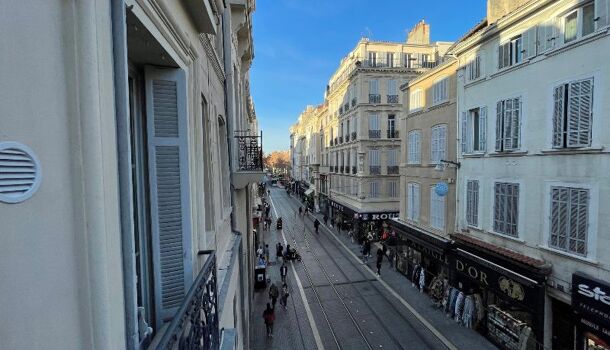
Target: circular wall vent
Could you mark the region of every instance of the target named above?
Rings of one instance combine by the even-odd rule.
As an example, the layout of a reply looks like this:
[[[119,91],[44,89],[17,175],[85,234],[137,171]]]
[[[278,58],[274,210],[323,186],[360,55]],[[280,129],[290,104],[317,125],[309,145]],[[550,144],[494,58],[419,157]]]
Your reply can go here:
[[[26,146],[16,142],[0,142],[0,202],[13,203],[18,203],[26,200],[32,196],[37,190],[40,184],[42,175],[39,161],[32,150]]]

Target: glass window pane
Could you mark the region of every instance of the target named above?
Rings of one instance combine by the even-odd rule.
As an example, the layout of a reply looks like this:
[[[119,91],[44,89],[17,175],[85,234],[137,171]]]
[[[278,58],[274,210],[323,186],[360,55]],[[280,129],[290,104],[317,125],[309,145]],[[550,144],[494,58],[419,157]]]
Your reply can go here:
[[[591,4],[584,7],[583,8],[583,13],[582,11],[583,16],[582,27],[582,35],[584,36],[593,32],[594,30],[594,6],[595,5]]]
[[[564,42],[569,42],[577,38],[577,13],[576,11],[565,17],[564,24]]]

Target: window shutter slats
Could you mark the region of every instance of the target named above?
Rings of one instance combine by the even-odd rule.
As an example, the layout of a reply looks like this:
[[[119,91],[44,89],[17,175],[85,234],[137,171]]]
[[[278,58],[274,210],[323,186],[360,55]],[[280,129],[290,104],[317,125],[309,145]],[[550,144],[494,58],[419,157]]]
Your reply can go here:
[[[487,107],[481,107],[479,110],[479,151],[485,152],[486,150],[486,127],[487,111]]]
[[[554,89],[554,101],[553,124],[553,135],[552,139],[553,147],[563,147],[564,131],[565,130],[564,123],[564,107],[565,85],[560,85]]]
[[[468,144],[468,140],[467,136],[468,132],[468,127],[467,112],[462,112],[461,117],[461,143],[462,153],[465,154],[469,153]]]
[[[191,240],[189,187],[186,100],[185,80],[184,71],[177,69],[160,69],[152,67],[145,67],[147,112],[149,122],[147,126],[149,156],[148,160],[150,188],[151,221],[155,304],[158,325],[171,319],[179,307],[192,281],[191,258],[192,253],[190,247]]]
[[[496,141],[495,150],[499,152],[500,151],[502,150],[503,138],[503,133],[502,128],[504,116],[503,109],[503,103],[504,102],[500,101],[497,103],[496,116]]]
[[[414,221],[418,221],[419,220],[420,208],[420,189],[419,184],[414,184]]]
[[[523,57],[524,59],[531,58],[536,56],[537,44],[537,26],[534,26],[523,33],[523,44],[524,52]]]

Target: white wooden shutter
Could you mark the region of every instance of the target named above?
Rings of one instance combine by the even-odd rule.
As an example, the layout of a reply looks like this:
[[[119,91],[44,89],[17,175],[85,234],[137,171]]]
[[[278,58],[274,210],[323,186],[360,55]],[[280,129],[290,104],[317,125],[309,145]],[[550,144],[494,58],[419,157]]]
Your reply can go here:
[[[568,146],[573,147],[585,147],[590,145],[591,139],[592,106],[593,88],[593,79],[586,79],[569,83],[567,119],[567,132]]]
[[[467,112],[462,112],[461,117],[461,138],[462,154],[466,154],[469,153],[468,144],[467,133],[468,135],[468,117]]]
[[[496,118],[496,139],[495,150],[498,151],[498,152],[502,150],[503,140],[503,130],[502,125],[504,117],[503,105],[503,101],[499,101],[498,103],[497,101]]]
[[[171,319],[181,304],[186,293],[192,282],[192,267],[191,238],[188,160],[186,93],[185,74],[181,69],[148,67],[145,68],[148,148],[148,161],[150,188],[152,242],[155,301],[158,326]]]
[[[413,216],[413,221],[417,221],[419,220],[420,208],[420,188],[419,184],[413,184],[413,198],[414,202],[413,209],[414,207]]]
[[[567,250],[567,240],[568,218],[568,189],[561,187],[551,187],[551,208],[550,227],[549,246],[563,250]]]
[[[570,188],[570,204],[569,208],[570,212],[569,217],[570,224],[569,231],[569,242],[568,251],[581,255],[586,255],[587,251],[588,210],[589,192],[587,189],[574,188]]]
[[[595,17],[596,29],[602,28],[604,26],[608,24],[608,0],[595,0],[594,4],[595,8]]]
[[[564,105],[565,87],[566,85],[562,84],[554,89],[554,100],[553,123],[552,147],[557,148],[563,147],[563,142],[565,129],[564,122]]]
[[[439,163],[441,159],[446,159],[447,139],[447,125],[442,125],[439,130],[439,140],[438,144],[439,150]]]
[[[529,29],[523,33],[522,39],[524,52],[523,57],[524,60],[536,56],[537,40],[537,26],[534,26]]]
[[[511,140],[512,142],[511,149],[520,149],[520,134],[521,120],[522,106],[522,102],[521,98],[513,99],[513,107],[511,123]]]
[[[485,152],[486,150],[486,134],[487,122],[486,124],[487,116],[487,107],[480,107],[479,112],[479,151]]]

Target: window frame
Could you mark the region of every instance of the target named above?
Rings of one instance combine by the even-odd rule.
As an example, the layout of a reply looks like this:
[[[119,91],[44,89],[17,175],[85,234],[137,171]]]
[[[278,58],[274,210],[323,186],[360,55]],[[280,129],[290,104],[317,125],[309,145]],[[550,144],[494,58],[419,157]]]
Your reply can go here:
[[[492,182],[492,187],[491,196],[493,205],[491,211],[491,232],[498,235],[511,239],[515,239],[519,240],[522,238],[520,237],[521,229],[520,228],[522,219],[520,220],[523,203],[521,199],[523,191],[522,187],[524,187],[520,181],[500,180],[496,180]],[[507,185],[516,186],[517,190],[516,208],[515,217],[515,224],[507,222],[503,225],[515,225],[515,234],[513,235],[507,232],[503,232],[497,229],[496,224],[496,217],[495,215],[497,210],[496,209],[497,204],[496,199],[496,185]],[[507,208],[503,214],[507,216]]]
[[[500,100],[496,103],[496,114],[495,152],[502,153],[520,151],[522,147],[521,138],[522,140],[523,112],[523,99],[520,95],[519,96],[511,97]],[[514,113],[516,109],[519,112],[518,117],[518,128],[513,128],[514,124],[514,120],[510,119],[511,126],[510,131],[514,133],[510,137],[506,136],[507,132],[506,121],[510,116],[507,117],[507,109],[506,104],[509,100],[513,105],[515,101],[518,101],[518,110],[514,106],[511,106],[510,113]],[[510,147],[506,147],[507,139],[510,139],[511,143],[514,142],[515,136],[515,132],[517,145],[511,144]],[[498,107],[502,103],[502,119],[499,118],[500,111]],[[498,140],[498,131],[500,131],[501,138]]]
[[[482,59],[480,54],[473,56],[473,58],[467,64],[467,73],[468,81],[470,82],[475,81],[481,78],[482,74],[481,63]]]
[[[440,196],[436,193],[434,184],[433,186],[430,186],[430,191],[429,202],[430,206],[429,208],[430,212],[429,217],[429,226],[434,229],[441,231],[444,231],[446,227],[446,204],[447,206],[446,196]],[[437,226],[437,225],[440,221],[442,224]]]
[[[432,88],[433,96],[433,101],[432,105],[437,105],[449,101],[449,76],[444,76],[437,79],[434,83]]]
[[[593,140],[593,124],[595,96],[595,80],[594,76],[589,76],[565,81],[560,84],[556,85],[552,88],[552,94],[551,131],[551,138],[550,143],[552,149],[564,150],[579,149],[591,147]],[[586,81],[590,81],[590,94],[588,97],[589,104],[588,135],[588,141],[585,143],[578,142],[570,144],[571,133],[576,133],[578,138],[580,137],[579,133],[585,132],[582,130],[571,130],[570,115],[571,107],[574,97],[571,93],[571,88],[573,84],[581,84]],[[557,89],[562,89],[561,101],[558,101]],[[561,108],[561,120],[558,119],[557,114],[558,108]],[[584,116],[579,114],[579,127]],[[583,110],[580,106],[577,110]],[[581,97],[579,103],[583,102]],[[557,144],[559,139],[561,144]],[[558,138],[557,133],[561,134]],[[578,89],[582,89],[581,85]]]
[[[407,182],[407,220],[413,222],[419,222],[421,205],[421,187],[419,183],[415,182]],[[417,196],[414,196],[415,193],[417,193]],[[414,190],[417,189],[417,191]]]
[[[420,129],[417,129],[409,131],[407,143],[408,147],[407,156],[407,164],[421,164],[421,136],[422,132]],[[416,140],[412,141],[410,137],[413,137],[416,136]],[[416,147],[412,147],[412,142],[416,143]],[[416,157],[412,159],[412,155]],[[412,151],[413,148],[416,151]]]
[[[443,123],[444,124],[437,124],[431,127],[430,142],[430,164],[439,164],[441,160],[446,160],[447,152],[447,141],[448,125]],[[438,156],[435,159],[435,153]],[[442,150],[441,147],[441,140],[442,142]],[[434,146],[436,141],[436,147]],[[440,136],[444,136],[441,138]]]
[[[467,227],[480,228],[481,226],[480,213],[480,208],[481,188],[480,183],[482,182],[478,179],[466,179],[465,203],[466,203],[465,207],[466,213],[465,212],[466,224]],[[476,197],[471,200],[470,193],[474,193]],[[470,222],[470,217],[474,218],[475,222]],[[476,192],[474,189],[475,186],[470,186],[476,184]]]
[[[415,111],[420,110],[422,109],[424,104],[423,101],[423,90],[419,88],[411,92],[410,91],[409,100],[409,111],[411,112]],[[417,104],[414,103],[417,102]]]

